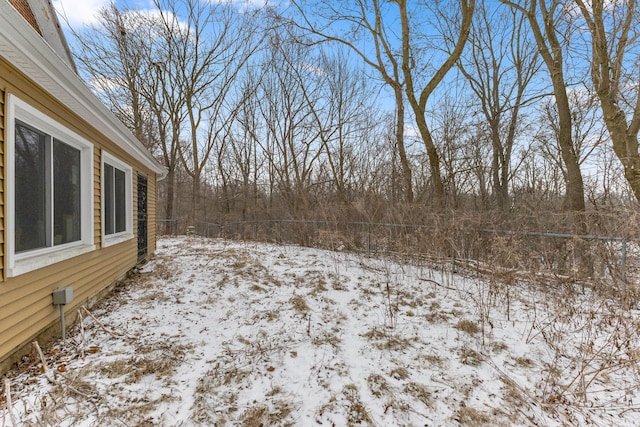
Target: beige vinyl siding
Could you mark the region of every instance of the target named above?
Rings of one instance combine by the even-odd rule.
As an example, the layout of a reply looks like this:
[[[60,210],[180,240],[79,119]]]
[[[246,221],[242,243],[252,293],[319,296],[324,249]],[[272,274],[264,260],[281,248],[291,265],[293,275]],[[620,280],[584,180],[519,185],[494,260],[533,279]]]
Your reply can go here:
[[[126,244],[126,251],[121,245],[94,252],[29,273],[13,278],[5,284],[1,300],[9,302],[0,309],[0,355],[10,353],[24,342],[29,341],[42,330],[58,320],[58,308],[52,305],[51,292],[57,287],[72,286],[74,290],[74,301],[64,308],[69,311],[85,303],[91,297],[118,279],[136,264],[135,246],[132,240]]]
[[[101,200],[102,196],[101,168],[102,150],[106,151],[132,166],[133,170],[139,170],[149,178],[149,194],[153,201],[149,206],[149,242],[155,241],[155,193],[155,175],[141,166],[133,157],[100,134],[88,123],[79,118],[25,77],[0,57],[0,161],[0,245],[2,249],[0,267],[3,279],[0,283],[0,374],[7,367],[17,351],[27,345],[48,327],[59,325],[59,309],[52,304],[51,292],[58,287],[72,286],[74,295],[73,302],[65,307],[65,313],[72,313],[79,307],[93,301],[96,295],[100,294],[112,284],[126,275],[137,264],[137,242],[136,238],[103,249],[101,242],[102,228]],[[4,151],[5,125],[5,100],[8,93],[14,94],[32,106],[94,144],[93,173],[93,234],[96,250],[55,264],[14,277],[4,278],[5,247],[4,231],[6,227],[6,216],[4,210],[4,178],[5,164]],[[133,194],[134,226],[135,233],[136,189],[134,184]],[[75,320],[74,315],[68,317],[68,321]],[[149,254],[153,253],[150,246]]]

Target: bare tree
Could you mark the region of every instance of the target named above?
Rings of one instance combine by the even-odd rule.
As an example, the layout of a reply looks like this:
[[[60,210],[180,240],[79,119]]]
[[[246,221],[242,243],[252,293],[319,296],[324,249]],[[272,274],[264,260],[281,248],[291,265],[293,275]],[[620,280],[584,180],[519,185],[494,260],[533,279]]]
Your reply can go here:
[[[430,130],[439,152],[443,183],[447,195],[452,208],[459,207],[460,197],[466,190],[470,190],[469,185],[469,178],[474,168],[471,168],[466,147],[469,143],[470,138],[469,131],[470,127],[468,118],[470,114],[468,107],[465,102],[460,102],[455,95],[448,93],[442,97],[429,115],[431,126]]]
[[[326,165],[329,178],[340,202],[346,204],[354,165],[352,161],[356,145],[364,142],[361,137],[376,119],[375,106],[370,100],[374,92],[367,87],[367,80],[358,68],[352,66],[349,56],[338,50],[330,52],[321,51],[317,67],[319,98],[314,101],[309,99],[309,108],[318,130],[318,136],[324,152],[323,160]]]
[[[527,95],[527,90],[540,65],[537,47],[523,27],[526,18],[511,8],[495,8],[482,0],[474,21],[469,42],[469,48],[460,60],[460,68],[477,100],[486,125],[487,137],[491,145],[491,182],[494,196],[498,207],[503,210],[509,208],[509,186],[512,175],[511,167],[513,151],[521,118],[521,110],[533,99]]]
[[[519,3],[507,0],[500,0],[501,2],[510,6],[521,12],[527,19],[551,80],[558,116],[558,144],[560,148],[560,152],[566,171],[566,206],[568,210],[581,212],[585,210],[584,186],[582,175],[572,139],[572,117],[567,88],[568,83],[565,77],[565,65],[564,54],[567,48],[565,41],[570,37],[566,10],[563,6],[563,2],[555,0],[524,0]]]
[[[579,165],[583,165],[591,155],[605,139],[605,130],[601,124],[602,120],[601,114],[598,114],[595,97],[586,91],[579,89],[568,91],[572,120],[572,138],[573,150],[576,154]],[[557,106],[552,100],[546,99],[541,108],[541,117],[540,130],[536,136],[536,140],[540,143],[541,152],[550,162],[556,164],[563,176],[567,179],[567,172],[564,162],[556,155],[560,151],[559,142],[560,127]]]
[[[151,64],[150,70],[153,77],[152,84],[143,86],[142,92],[148,101],[150,110],[155,117],[159,141],[158,148],[161,154],[164,165],[167,169],[167,175],[163,182],[166,187],[164,215],[166,219],[175,219],[174,211],[176,174],[179,163],[180,132],[183,124],[186,119],[185,99],[176,81],[178,74],[175,69],[177,65],[171,58],[167,48],[169,44],[163,44],[149,60]],[[164,32],[164,36],[159,39],[164,40],[170,37],[169,33]]]
[[[100,11],[98,22],[75,35],[80,49],[76,54],[83,73],[97,94],[134,134],[160,157],[167,170],[167,176],[163,182],[166,187],[164,217],[174,218],[174,197],[175,175],[178,162],[178,146],[181,127],[185,117],[184,98],[176,82],[176,66],[168,50],[170,34],[179,31],[178,19],[174,16],[153,14],[148,11],[119,9],[114,3]]]
[[[260,138],[259,145],[269,164],[271,194],[277,193],[283,200],[289,213],[295,217],[308,207],[308,195],[312,182],[314,167],[322,153],[322,147],[317,124],[313,119],[311,106],[317,102],[321,102],[317,74],[322,72],[314,66],[315,60],[308,49],[290,39],[281,38],[278,32],[271,37],[270,58],[260,86],[259,95],[263,101],[259,104],[260,111],[265,128],[265,135]]]
[[[459,15],[458,23],[453,30],[453,38],[444,37],[451,43],[444,43],[452,50],[444,52],[441,64],[418,67],[422,59],[416,56],[420,50],[416,40],[420,36],[418,25],[412,24],[407,0],[392,0],[398,5],[401,25],[402,55],[402,69],[405,81],[405,90],[409,103],[412,108],[418,129],[425,146],[429,160],[431,178],[434,191],[434,198],[437,206],[443,206],[445,202],[445,190],[440,169],[440,157],[426,119],[427,103],[432,94],[461,56],[470,32],[475,6],[475,0],[462,0],[451,2],[459,7],[453,8]],[[416,17],[422,14],[428,14],[427,5],[411,11],[411,15]],[[441,2],[436,5],[437,9],[430,12],[441,12],[448,6]]]
[[[385,18],[389,11],[387,2],[379,0],[357,0],[353,2],[337,2],[330,0],[312,1],[292,0],[303,21],[299,26],[312,34],[320,37],[324,40],[339,43],[349,48],[369,67],[376,72],[379,78],[392,90],[395,103],[395,142],[402,170],[405,198],[411,204],[414,199],[412,172],[405,146],[405,116],[404,81],[401,68],[401,56],[393,46],[395,42],[393,29],[389,28]],[[323,22],[318,23],[311,19],[311,15],[322,18]]]
[[[574,0],[587,25],[591,40],[591,80],[600,101],[603,117],[613,144],[613,149],[624,168],[624,174],[635,196],[636,200],[640,202],[640,157],[638,139],[640,128],[640,87],[638,80],[640,65],[640,47],[638,42],[640,33],[640,11],[636,0],[607,1],[603,0],[593,0],[588,3],[582,0]]]
[[[244,100],[236,117],[236,132],[231,135],[231,156],[239,172],[242,185],[242,219],[246,221],[251,210],[255,216],[259,194],[259,174],[263,167],[264,159],[259,152],[259,143],[262,132],[262,125],[260,121],[258,104],[261,100],[256,96],[262,80],[262,71],[250,71],[245,74],[243,82],[239,89]]]
[[[184,112],[186,119],[180,132],[188,144],[177,145],[182,165],[192,179],[191,220],[194,224],[199,213],[202,175],[218,139],[224,137],[224,133],[239,108],[239,101],[230,99],[231,89],[239,74],[259,45],[255,32],[255,27],[249,24],[250,15],[238,13],[231,5],[219,3],[203,3],[196,0],[169,1],[155,0],[156,7],[164,19],[168,57],[175,65],[171,66],[177,87],[184,99]],[[176,26],[174,16],[186,16],[185,21]]]
[[[145,144],[149,144],[149,135],[145,135],[145,121],[149,119],[147,106],[141,92],[141,87],[149,83],[146,65],[151,49],[150,40],[154,39],[153,28],[147,16],[135,10],[121,10],[114,3],[99,10],[97,23],[91,25],[80,33],[75,33],[75,38],[80,48],[76,55],[80,65],[80,70],[96,92],[123,123],[128,126],[137,138]]]

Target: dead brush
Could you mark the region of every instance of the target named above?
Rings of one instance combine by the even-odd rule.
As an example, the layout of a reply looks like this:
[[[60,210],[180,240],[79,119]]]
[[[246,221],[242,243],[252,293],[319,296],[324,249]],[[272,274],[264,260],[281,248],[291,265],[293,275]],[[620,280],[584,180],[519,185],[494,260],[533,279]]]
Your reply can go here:
[[[386,328],[381,328],[375,327],[366,332],[362,336],[372,341],[373,345],[379,349],[384,350],[389,350],[398,351],[413,346],[412,341],[402,337],[397,334],[393,333]]]
[[[380,398],[384,395],[389,394],[391,390],[389,385],[385,378],[378,374],[370,374],[367,378],[367,383],[369,386],[370,391],[373,396]]]
[[[58,374],[51,390],[45,395],[36,397],[33,403],[25,401],[25,408],[31,407],[38,421],[35,425],[58,425],[64,423],[72,425],[80,422],[92,413],[98,416],[110,410],[110,403],[99,391],[88,375],[88,370],[82,369]],[[28,413],[32,411],[24,411]]]
[[[469,320],[463,319],[458,322],[454,327],[457,329],[470,335],[474,335],[481,331],[481,328],[475,323]]]
[[[492,417],[488,414],[484,412],[478,410],[472,407],[466,406],[462,406],[458,410],[454,419],[461,425],[466,426],[470,426],[495,425],[492,421]]]
[[[319,229],[317,232],[317,236],[314,242],[314,246],[333,251],[352,250],[356,245],[340,231]]]
[[[257,404],[245,410],[239,417],[239,425],[243,427],[260,427],[274,425],[285,427],[295,426],[294,421],[287,419],[295,408],[291,402],[283,400],[273,400],[269,405],[263,404]]]
[[[272,331],[269,333],[261,328],[254,336],[248,337],[238,336],[236,339],[242,346],[232,346],[230,342],[223,345],[223,353],[228,363],[240,366],[255,366],[263,362],[269,362],[274,359],[281,360],[289,351],[291,343],[288,341],[287,334],[283,331]]]
[[[388,279],[384,286],[384,295],[383,299],[385,308],[385,324],[387,328],[393,329],[397,328],[399,306],[398,301],[398,292],[393,292],[391,283]]]
[[[612,400],[622,407],[626,402],[629,391],[638,389],[640,382],[636,374],[640,366],[640,341],[637,334],[639,323],[636,318],[618,305],[605,303],[598,298],[588,301],[573,311],[570,317],[560,318],[548,326],[538,335],[552,353],[552,358],[548,363],[541,383],[542,397],[548,405],[562,405],[576,412],[582,412],[584,408],[602,405],[590,397],[594,389],[607,388]],[[624,382],[611,381],[617,377],[627,378]],[[612,388],[611,383],[622,384],[617,388]],[[565,341],[572,338],[577,338],[572,341]]]
[[[294,294],[290,299],[289,301],[292,305],[294,309],[298,312],[302,314],[305,314],[309,312],[310,308],[307,303],[303,296],[298,294]]]
[[[360,396],[357,386],[353,384],[348,384],[343,387],[342,394],[346,402],[347,421],[348,425],[372,425],[373,422],[367,409],[362,402]]]
[[[169,259],[165,259],[157,258],[154,263],[154,267],[152,275],[164,281],[170,281],[175,277],[181,274],[181,273],[175,264]],[[143,280],[141,284],[147,284],[152,281],[147,280]]]
[[[412,397],[423,404],[428,408],[433,408],[434,403],[433,399],[432,394],[428,387],[423,384],[415,382],[410,382],[404,386],[403,391],[406,394]]]

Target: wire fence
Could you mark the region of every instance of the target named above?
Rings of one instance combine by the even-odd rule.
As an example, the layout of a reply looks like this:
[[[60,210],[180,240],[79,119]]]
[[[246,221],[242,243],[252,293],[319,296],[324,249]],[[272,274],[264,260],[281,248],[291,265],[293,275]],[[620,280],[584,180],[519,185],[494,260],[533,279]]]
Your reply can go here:
[[[186,234],[186,230],[179,230],[179,221],[176,219],[157,219],[156,224],[157,222],[157,235],[173,235]]]
[[[640,239],[630,236],[617,236],[512,230],[461,225],[454,221],[436,224],[408,224],[275,219],[271,220],[237,221],[214,223],[197,221],[194,225],[181,227],[177,220],[158,220],[159,234],[196,234],[200,236],[291,244],[341,251],[359,252],[371,256],[396,255],[450,263],[454,269],[458,266],[490,271],[525,271],[537,273],[542,272],[573,278],[595,278],[611,280],[625,284],[640,270],[638,252]]]

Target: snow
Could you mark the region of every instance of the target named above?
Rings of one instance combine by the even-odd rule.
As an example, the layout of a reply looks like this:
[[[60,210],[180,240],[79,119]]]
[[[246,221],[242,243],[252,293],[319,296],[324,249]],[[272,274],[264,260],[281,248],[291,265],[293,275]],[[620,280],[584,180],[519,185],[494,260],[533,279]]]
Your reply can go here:
[[[68,331],[68,339],[45,349],[49,366],[56,371],[56,379],[48,382],[36,360],[9,373],[13,402],[10,414],[3,399],[0,413],[3,425],[11,425],[11,416],[22,425],[154,425],[335,426],[358,425],[387,426],[512,425],[640,425],[638,311],[622,308],[593,289],[577,290],[568,284],[517,279],[500,284],[495,277],[477,276],[470,272],[454,273],[442,266],[292,246],[188,237],[161,238],[155,258],[99,305]]]

